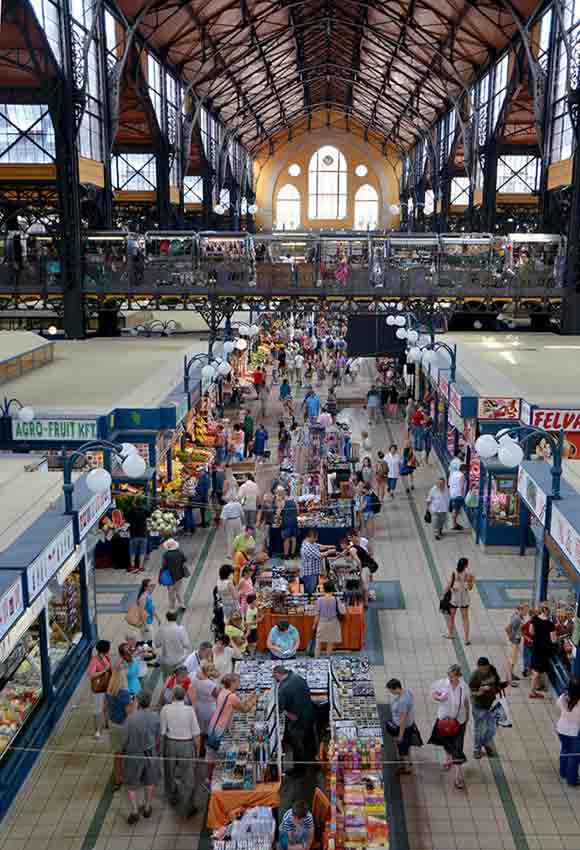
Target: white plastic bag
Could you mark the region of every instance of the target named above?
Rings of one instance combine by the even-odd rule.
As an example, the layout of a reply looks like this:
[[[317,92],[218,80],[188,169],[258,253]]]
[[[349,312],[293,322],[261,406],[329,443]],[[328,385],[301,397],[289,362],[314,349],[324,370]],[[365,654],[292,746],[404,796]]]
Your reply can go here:
[[[498,726],[505,728],[511,728],[513,724],[509,704],[505,695],[502,693],[497,696],[495,701],[491,708],[491,710],[495,716]]]

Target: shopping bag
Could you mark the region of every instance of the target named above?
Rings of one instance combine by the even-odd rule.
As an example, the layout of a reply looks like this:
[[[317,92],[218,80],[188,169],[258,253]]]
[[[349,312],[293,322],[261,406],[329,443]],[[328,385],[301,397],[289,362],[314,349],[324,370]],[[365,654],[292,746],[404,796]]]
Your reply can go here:
[[[498,694],[495,701],[491,707],[491,711],[495,716],[498,726],[505,728],[511,728],[513,724],[512,723],[511,713],[507,699],[505,694]]]
[[[430,511],[426,509],[424,516],[424,522],[427,524],[431,524],[432,520],[432,515]]]
[[[467,494],[465,498],[465,507],[472,509],[477,507],[479,502],[479,498],[478,493],[474,490],[470,490]]]
[[[306,655],[310,657],[314,657],[315,655],[315,638],[311,638],[308,643],[306,650]]]

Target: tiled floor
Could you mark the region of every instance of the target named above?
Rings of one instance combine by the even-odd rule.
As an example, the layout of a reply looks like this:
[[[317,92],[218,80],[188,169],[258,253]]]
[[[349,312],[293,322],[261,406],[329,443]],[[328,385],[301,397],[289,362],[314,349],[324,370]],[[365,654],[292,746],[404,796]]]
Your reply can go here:
[[[428,738],[435,711],[429,696],[431,681],[443,676],[450,662],[459,662],[467,672],[484,653],[503,671],[507,654],[503,632],[510,611],[497,603],[521,596],[531,578],[531,559],[514,556],[492,557],[476,549],[469,531],[449,535],[437,544],[422,520],[425,493],[437,472],[435,465],[419,470],[411,501],[401,489],[382,511],[374,544],[382,567],[376,575],[379,593],[368,635],[379,700],[386,702],[385,683],[390,676],[399,676],[415,695],[418,719],[424,738]],[[557,769],[558,743],[554,730],[553,704],[528,701],[528,684],[522,681],[520,689],[510,692],[514,726],[497,734],[499,759],[469,760],[465,772],[467,791],[455,791],[450,777],[441,771],[440,753],[429,745],[417,752],[415,774],[403,780],[402,798],[410,850],[531,850],[535,848],[580,850],[580,789],[569,789],[560,782]],[[83,683],[0,829],[0,850],[191,850],[204,844],[200,820],[180,821],[161,799],[156,802],[153,819],[127,826],[125,794],[112,794],[110,784],[111,760],[106,739],[100,745],[93,741],[90,693]],[[223,536],[200,531],[184,546],[194,568],[188,587],[189,605],[184,621],[195,644],[208,636],[210,592],[224,554]],[[451,642],[442,638],[443,624],[438,611],[438,592],[460,555],[468,555],[477,578],[486,582],[484,595],[473,592],[473,645],[466,648],[461,639]],[[110,572],[99,574],[99,606],[108,606],[100,616],[100,633],[118,643],[124,636],[124,621],[119,609],[124,584],[135,587],[136,578]],[[389,443],[391,436],[382,424],[371,429],[375,451]],[[361,409],[350,417],[358,430],[369,424]],[[161,612],[165,610],[165,593],[159,588],[156,595]],[[394,438],[402,440],[401,425],[390,426]],[[157,575],[157,557],[151,557],[149,573]],[[366,388],[358,386],[346,390],[360,397]]]

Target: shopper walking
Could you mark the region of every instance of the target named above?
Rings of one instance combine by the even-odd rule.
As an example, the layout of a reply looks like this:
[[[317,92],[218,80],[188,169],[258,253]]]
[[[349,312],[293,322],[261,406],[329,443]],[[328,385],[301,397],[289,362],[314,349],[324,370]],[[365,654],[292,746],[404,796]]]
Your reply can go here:
[[[385,459],[385,454],[381,451],[378,452],[378,460],[375,469],[377,495],[382,505],[384,501],[386,486],[388,478],[388,465]]]
[[[315,636],[315,657],[320,658],[323,645],[326,647],[326,653],[330,657],[334,649],[342,642],[341,621],[346,613],[343,605],[338,599],[333,581],[325,581],[323,586],[324,594],[316,599],[313,632]]]
[[[151,709],[151,693],[141,692],[137,699],[138,709],[129,716],[122,729],[121,740],[122,751],[125,757],[123,767],[130,809],[128,823],[134,826],[139,820],[138,788],[144,788],[142,812],[144,818],[149,819],[152,814],[152,803],[155,787],[159,783],[161,776],[160,763],[157,757],[157,747],[160,731],[160,722],[159,715]]]
[[[153,593],[156,586],[155,582],[151,579],[144,579],[138,593],[136,603],[142,609],[143,615],[143,624],[140,629],[140,640],[146,643],[152,643],[154,636],[154,624],[161,625],[160,619],[157,613],[153,597]]]
[[[414,473],[418,465],[418,462],[413,448],[411,444],[410,440],[406,440],[403,451],[400,467],[400,475],[405,478],[406,493],[409,494],[411,490],[414,490]]]
[[[560,710],[560,716],[557,722],[556,727],[559,736],[561,748],[560,753],[560,776],[567,781],[568,786],[577,786],[579,781],[580,749],[580,681],[572,678],[569,682],[567,691],[558,698],[557,703]]]
[[[554,646],[557,641],[557,633],[555,624],[550,616],[550,606],[545,602],[540,604],[538,614],[533,617],[529,630],[532,641],[532,655],[531,659],[532,681],[532,686],[529,699],[544,699],[543,688],[544,677],[548,670],[554,651]]]
[[[183,594],[183,579],[189,576],[189,572],[185,565],[186,563],[186,558],[178,543],[175,539],[171,538],[164,542],[162,546],[163,552],[159,577],[159,583],[167,587],[169,607],[173,612],[178,609],[185,610]]]
[[[224,525],[226,540],[226,550],[228,558],[233,559],[233,539],[242,532],[244,519],[244,511],[236,496],[230,494],[226,499],[226,503],[222,509],[220,517],[220,522]]]
[[[115,778],[113,791],[119,790],[123,783],[122,731],[123,726],[127,718],[134,709],[134,698],[129,691],[125,666],[121,660],[113,668],[107,689],[106,696],[107,714],[109,721],[109,732],[111,744],[111,749],[114,755],[114,774]]]
[[[191,643],[185,628],[177,623],[177,613],[169,610],[166,614],[166,623],[159,628],[154,642],[159,651],[159,658],[162,674],[165,677],[173,673],[177,667],[185,665],[185,660],[191,652]]]
[[[446,678],[439,680],[432,685],[431,692],[433,700],[438,704],[437,717],[428,743],[444,748],[445,756],[442,769],[447,770],[455,767],[455,787],[459,790],[463,790],[465,786],[462,770],[462,766],[467,760],[464,751],[464,742],[466,729],[470,714],[470,691],[462,676],[461,668],[457,665],[450,665]]]
[[[112,673],[111,652],[111,643],[106,640],[99,640],[96,644],[94,653],[89,664],[87,673],[93,697],[95,725],[95,739],[100,741],[102,729],[107,725],[107,716],[105,712],[106,701],[105,696]]]
[[[195,709],[200,729],[202,740],[202,747],[205,751],[205,739],[208,733],[209,723],[216,709],[216,701],[220,688],[215,681],[218,677],[218,673],[211,660],[204,660],[192,680],[192,686],[196,696],[195,703]]]
[[[509,684],[513,687],[517,687],[520,680],[515,671],[519,659],[522,642],[522,631],[524,612],[524,605],[517,605],[505,630],[508,640],[509,651],[507,673],[507,679]]]
[[[283,487],[277,487],[276,492],[275,505],[276,515],[281,528],[281,536],[283,544],[283,557],[287,559],[295,557],[296,553],[298,532],[298,508],[296,502],[292,499],[287,497]]]
[[[367,394],[367,408],[370,423],[379,423],[378,413],[380,408],[380,393],[374,384],[373,384]]]
[[[492,665],[487,657],[480,657],[477,662],[477,668],[470,678],[469,685],[471,693],[473,718],[474,749],[473,754],[474,758],[481,759],[484,751],[490,756],[495,755],[495,751],[492,745],[497,729],[497,723],[495,715],[491,709],[501,689],[500,677],[496,668]]]
[[[395,492],[401,468],[401,458],[396,444],[391,444],[391,445],[385,459],[387,467],[387,491],[393,500],[395,496]]]
[[[244,483],[239,489],[238,496],[240,502],[243,507],[244,511],[246,526],[253,528],[256,526],[257,514],[259,495],[259,489],[252,474],[248,474]]]
[[[130,562],[127,572],[141,572],[145,570],[144,563],[147,557],[147,543],[148,533],[147,522],[149,513],[142,498],[136,496],[133,506],[128,512],[126,518],[129,525],[130,541]]]
[[[473,589],[475,584],[475,577],[469,570],[469,562],[467,558],[463,557],[457,561],[457,566],[451,575],[445,589],[445,593],[451,592],[450,611],[448,619],[448,632],[444,637],[453,640],[457,611],[461,611],[464,633],[465,645],[470,645],[470,621],[469,617],[470,593]]]
[[[446,523],[449,506],[449,494],[446,483],[445,478],[440,477],[430,490],[426,502],[427,511],[430,511],[435,540],[440,540],[443,536]]]
[[[199,644],[198,649],[191,653],[186,659],[184,665],[190,675],[193,676],[197,673],[204,661],[213,662],[213,651],[212,644],[208,641],[204,641]]]
[[[450,501],[450,509],[452,517],[452,530],[463,530],[463,527],[459,524],[458,519],[465,502],[465,486],[467,466],[463,464],[458,469],[449,471],[448,485]]]
[[[373,470],[371,458],[367,456],[363,459],[360,473],[362,482],[366,485],[372,486],[374,482],[374,470]]]
[[[404,687],[399,679],[393,678],[388,681],[386,686],[391,695],[390,707],[391,711],[391,720],[394,732],[397,726],[396,742],[400,765],[395,772],[399,775],[412,774],[410,753],[413,742],[415,730],[415,713],[413,693]]]
[[[162,708],[160,715],[160,724],[161,746],[164,762],[164,783],[165,791],[172,805],[181,809],[186,816],[193,816],[197,810],[194,805],[196,761],[200,751],[200,729],[194,707],[185,704],[185,690],[180,686],[175,686],[173,694],[173,701]]]
[[[223,564],[219,570],[216,588],[222,603],[224,620],[228,621],[232,613],[239,610],[239,595],[234,580],[234,567],[228,564]]]
[[[253,439],[254,431],[254,421],[250,411],[246,411],[243,423],[244,441],[244,450],[243,448],[244,458],[248,458],[250,445]]]

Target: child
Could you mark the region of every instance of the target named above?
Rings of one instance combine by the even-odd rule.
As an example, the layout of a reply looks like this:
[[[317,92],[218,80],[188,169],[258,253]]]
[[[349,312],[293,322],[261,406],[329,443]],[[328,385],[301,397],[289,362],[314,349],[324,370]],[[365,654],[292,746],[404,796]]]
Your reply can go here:
[[[258,638],[258,632],[259,610],[257,602],[257,598],[254,593],[250,593],[246,598],[245,625],[246,623],[248,651],[251,656],[255,655]]]
[[[252,580],[253,568],[249,566],[244,566],[242,570],[241,577],[238,587],[238,592],[241,612],[244,617],[247,609],[247,600],[249,596],[254,594],[254,589]]]
[[[519,657],[522,638],[523,612],[524,605],[517,605],[508,625],[506,626],[505,631],[508,638],[509,648],[509,656],[507,668],[507,681],[513,687],[518,687],[519,678],[514,672]]]

